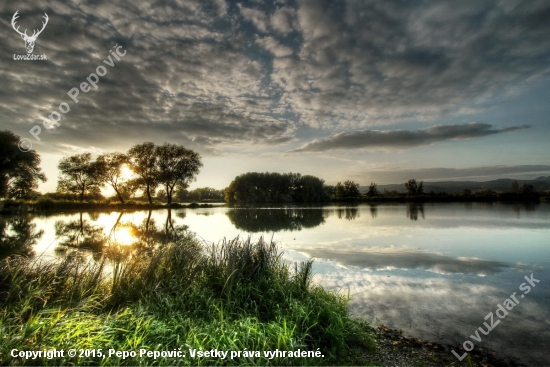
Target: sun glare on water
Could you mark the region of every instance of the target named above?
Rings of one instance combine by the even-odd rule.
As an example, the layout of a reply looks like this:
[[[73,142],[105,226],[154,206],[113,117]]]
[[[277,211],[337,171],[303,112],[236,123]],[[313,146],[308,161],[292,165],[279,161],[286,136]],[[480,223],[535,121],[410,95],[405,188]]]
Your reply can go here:
[[[132,229],[129,227],[125,226],[121,226],[116,229],[113,234],[113,242],[117,244],[126,246],[129,245],[133,244],[136,240],[132,233]]]

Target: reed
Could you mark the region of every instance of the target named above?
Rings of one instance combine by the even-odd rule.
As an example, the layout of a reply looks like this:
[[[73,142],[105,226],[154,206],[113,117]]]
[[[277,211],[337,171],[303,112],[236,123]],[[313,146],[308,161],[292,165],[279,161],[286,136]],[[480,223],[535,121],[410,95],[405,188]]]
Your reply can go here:
[[[359,345],[372,348],[374,343],[366,325],[352,318],[347,311],[347,297],[326,290],[312,283],[312,261],[291,267],[283,261],[281,253],[273,242],[240,238],[224,241],[216,246],[206,247],[191,234],[184,234],[165,245],[143,253],[128,253],[115,247],[99,260],[84,260],[78,256],[69,256],[62,262],[35,261],[17,256],[4,260],[0,266],[0,364],[15,365],[63,365],[67,364],[90,365],[267,365],[320,365],[344,363],[349,360],[350,350]],[[82,357],[27,360],[10,357],[11,349],[40,350],[55,349],[101,349],[105,355],[109,349],[124,350],[172,350],[180,348],[187,358],[123,358],[114,356],[104,358]],[[215,358],[190,358],[189,349],[236,351],[260,351],[261,357]],[[321,350],[324,358],[268,358],[262,352],[279,349],[287,351],[299,349],[306,350]]]

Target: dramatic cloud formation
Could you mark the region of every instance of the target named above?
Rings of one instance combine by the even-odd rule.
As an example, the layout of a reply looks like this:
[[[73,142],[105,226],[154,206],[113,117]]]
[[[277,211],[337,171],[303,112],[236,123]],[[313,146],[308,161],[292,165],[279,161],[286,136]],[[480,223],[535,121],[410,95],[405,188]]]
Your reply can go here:
[[[393,131],[389,130],[363,130],[339,133],[324,139],[319,139],[308,143],[292,152],[317,152],[335,149],[351,149],[375,147],[384,147],[405,148],[430,144],[435,142],[453,139],[465,139],[485,136],[505,132],[509,132],[529,128],[528,125],[510,127],[502,129],[495,129],[492,125],[472,122],[472,123],[461,125],[449,125],[445,126],[439,125],[414,131],[398,130]]]
[[[509,131],[510,123],[496,117],[478,119],[471,115],[490,111],[526,93],[534,84],[548,80],[550,51],[549,2],[528,0],[457,2],[330,0],[282,0],[273,2],[210,0],[170,0],[151,3],[143,0],[87,1],[53,0],[45,2],[1,2],[0,7],[0,46],[6,60],[0,64],[0,126],[30,138],[28,130],[41,122],[63,102],[70,104],[71,111],[63,115],[58,128],[42,132],[42,141],[32,141],[39,154],[65,155],[67,145],[93,151],[124,149],[142,140],[181,142],[205,156],[258,155],[292,150],[302,145],[297,151],[320,151],[345,145],[372,146],[375,141],[387,139],[386,145],[403,147],[457,138],[476,137]],[[14,54],[25,54],[24,43],[9,22],[17,9],[22,30],[39,27],[45,11],[51,20],[36,42],[35,54],[47,54],[48,61],[26,62],[6,59]],[[128,53],[99,81],[98,88],[82,95],[77,105],[65,93],[85,80],[108,55],[109,50],[118,43]],[[416,126],[449,125],[414,131],[402,127],[412,121]],[[539,131],[539,119],[522,122],[510,129],[524,128],[527,122]],[[367,129],[387,125],[387,133]],[[522,116],[535,114],[540,109],[534,108]],[[391,132],[398,123],[402,132]],[[469,121],[481,121],[470,125],[459,125]]]

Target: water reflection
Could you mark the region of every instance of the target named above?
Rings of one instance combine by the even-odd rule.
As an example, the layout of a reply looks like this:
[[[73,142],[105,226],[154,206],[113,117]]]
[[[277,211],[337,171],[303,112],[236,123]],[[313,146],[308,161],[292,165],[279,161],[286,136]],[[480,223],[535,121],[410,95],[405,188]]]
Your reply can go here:
[[[10,217],[4,217],[0,216],[0,260],[10,255],[16,254],[26,256],[34,256],[34,251],[33,246],[37,244],[38,241],[43,235],[45,231],[36,229],[36,224],[32,221],[33,219],[29,214]]]
[[[407,217],[414,221],[418,220],[419,213],[423,220],[424,219],[425,219],[424,209],[424,205],[421,203],[408,203],[407,206]]]
[[[475,274],[479,276],[493,275],[499,272],[504,268],[509,268],[513,265],[504,262],[465,257],[455,258],[425,251],[403,248],[391,247],[393,248],[372,248],[361,251],[356,251],[325,249],[317,249],[304,251],[308,256],[333,261],[342,266],[368,270],[415,269],[421,269],[430,271],[441,274]],[[524,269],[525,267],[517,264],[514,268],[519,269]]]
[[[354,220],[360,216],[359,212],[357,208],[353,208],[348,207],[344,208],[340,208],[336,209],[336,214],[339,220],[340,219],[345,219],[349,221],[350,221]]]
[[[129,253],[133,250],[150,250],[159,245],[165,244],[175,240],[185,234],[188,226],[175,224],[172,218],[172,209],[167,209],[166,218],[163,225],[158,225],[152,215],[152,211],[149,211],[147,216],[142,222],[124,221],[124,212],[120,212],[114,221],[110,215],[102,217],[96,213],[89,213],[91,221],[83,218],[83,212],[79,213],[78,219],[69,221],[55,221],[55,231],[57,242],[56,253],[68,255],[71,249],[90,251],[94,254],[113,254],[116,247],[116,255],[120,256],[120,247],[124,247],[123,253]],[[178,213],[178,217],[185,218],[185,213]]]
[[[325,219],[322,209],[232,209],[225,213],[235,227],[241,230],[254,233],[261,232],[275,232],[283,230],[292,231],[299,231],[305,228],[314,228],[324,223]]]
[[[83,219],[83,213],[79,212],[79,219],[70,221],[55,221],[55,232],[59,247],[55,249],[62,252],[69,248],[87,249],[96,252],[100,252],[105,241],[105,236],[103,232],[103,227],[97,225],[91,224],[89,220]]]
[[[378,209],[376,205],[370,204],[369,203],[370,214],[371,212],[371,217],[372,219],[376,219],[378,216]]]

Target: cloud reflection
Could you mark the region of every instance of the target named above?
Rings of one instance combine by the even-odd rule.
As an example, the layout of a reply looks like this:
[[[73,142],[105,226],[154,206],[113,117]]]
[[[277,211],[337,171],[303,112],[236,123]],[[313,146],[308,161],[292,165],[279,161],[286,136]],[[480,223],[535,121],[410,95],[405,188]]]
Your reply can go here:
[[[347,267],[355,267],[370,270],[397,269],[421,269],[443,274],[475,274],[479,276],[491,275],[500,272],[504,268],[512,267],[508,264],[503,262],[462,257],[456,258],[417,250],[402,248],[376,248],[359,251],[341,251],[330,249],[317,249],[304,251],[310,256],[317,258],[330,260]]]

